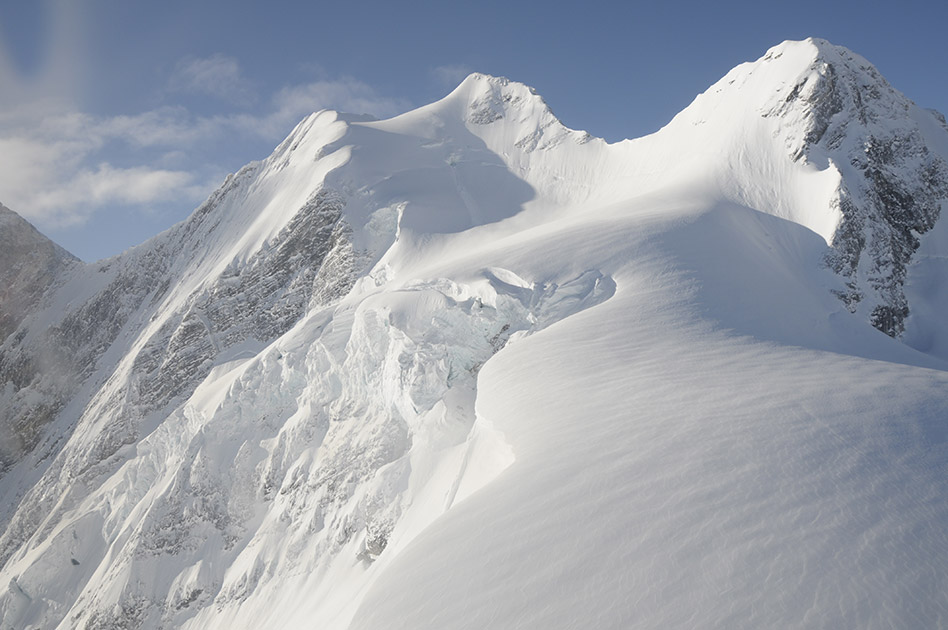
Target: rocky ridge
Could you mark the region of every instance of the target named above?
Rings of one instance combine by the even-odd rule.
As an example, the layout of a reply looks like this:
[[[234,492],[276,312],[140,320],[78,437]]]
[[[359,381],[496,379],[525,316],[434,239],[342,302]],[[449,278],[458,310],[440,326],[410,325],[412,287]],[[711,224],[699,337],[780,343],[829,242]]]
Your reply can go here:
[[[936,112],[921,109],[892,87],[868,61],[846,49],[821,40],[810,40],[818,53],[795,83],[787,85],[761,113],[763,117],[797,115],[803,120],[802,136],[789,145],[793,161],[831,163],[841,172],[840,184],[830,204],[842,217],[831,241],[833,250],[827,256],[827,264],[845,280],[846,288],[836,293],[851,312],[860,312],[878,329],[893,337],[901,336],[910,307],[903,292],[907,270],[919,245],[919,237],[932,229],[948,199],[948,163],[946,157],[931,150],[925,140],[927,132],[939,126],[945,131],[944,118]],[[783,54],[776,49],[762,59],[766,62]]]

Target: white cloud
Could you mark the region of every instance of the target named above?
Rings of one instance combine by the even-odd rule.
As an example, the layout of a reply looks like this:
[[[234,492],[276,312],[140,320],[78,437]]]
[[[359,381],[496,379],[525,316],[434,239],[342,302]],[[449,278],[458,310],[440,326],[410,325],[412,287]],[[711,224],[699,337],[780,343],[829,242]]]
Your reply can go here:
[[[354,79],[344,78],[287,86],[272,95],[258,110],[198,117],[182,106],[165,106],[135,114],[106,117],[86,114],[60,101],[47,99],[0,111],[0,201],[41,226],[52,228],[81,223],[106,206],[124,205],[135,211],[146,211],[154,204],[171,202],[193,207],[211,190],[207,180],[240,167],[243,162],[261,158],[259,146],[275,146],[307,114],[328,108],[387,117],[409,108],[406,102],[378,95],[369,85]],[[222,56],[180,66],[188,71],[175,74],[182,82],[185,75],[196,79],[212,69],[211,59],[225,70],[225,79],[212,87],[220,95],[238,88],[239,69]],[[232,147],[256,147],[235,165]]]
[[[189,191],[193,181],[193,175],[188,172],[159,169],[155,170],[148,167],[116,168],[106,163],[101,163],[94,170],[82,169],[77,172],[67,185],[54,190],[41,192],[36,198],[39,206],[49,208],[64,207],[70,204],[84,204],[99,205],[107,203],[142,204],[176,198],[183,191]]]
[[[108,204],[139,206],[165,201],[198,201],[208,191],[195,183],[195,176],[189,172],[143,165],[120,169],[105,161],[93,167],[85,166],[92,151],[88,145],[70,138],[60,142],[21,137],[17,138],[0,138],[0,191],[3,203],[29,218],[50,227],[60,227],[83,222],[99,208]]]
[[[243,77],[237,59],[220,54],[216,54],[206,58],[187,57],[179,61],[168,83],[170,90],[211,96],[219,99],[241,105],[251,103],[256,99],[251,83]]]
[[[118,141],[131,146],[144,146],[150,143],[189,144],[193,132],[186,123],[175,117],[152,112],[136,117],[101,118],[70,111],[52,111],[48,108],[38,108],[37,120],[32,120],[22,111],[12,113],[0,120],[0,201],[29,219],[49,228],[82,223],[99,209],[109,204],[120,204],[137,207],[164,201],[198,202],[208,191],[195,185],[195,175],[185,170],[169,168],[166,161],[159,165],[162,156],[156,156],[153,164],[143,155],[136,165],[116,166],[106,158],[108,144]]]

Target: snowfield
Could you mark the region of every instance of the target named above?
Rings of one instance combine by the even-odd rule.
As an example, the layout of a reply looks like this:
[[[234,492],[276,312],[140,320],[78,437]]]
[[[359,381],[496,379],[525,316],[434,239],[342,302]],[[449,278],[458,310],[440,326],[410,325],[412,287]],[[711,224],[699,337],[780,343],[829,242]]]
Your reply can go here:
[[[653,217],[616,219],[571,227],[540,250],[555,251],[572,264],[612,263],[618,291],[611,300],[509,346],[486,365],[479,376],[477,411],[506,436],[517,459],[497,480],[434,523],[385,571],[358,611],[354,628],[613,627],[938,627],[946,612],[946,424],[948,374],[907,363],[910,354],[878,333],[834,340],[837,314],[789,270],[819,251],[819,240],[801,227],[734,207],[719,207],[682,226],[655,225]],[[526,253],[506,262],[516,269],[550,268],[549,255]],[[589,253],[626,252],[621,263]],[[767,317],[790,326],[761,332]]]
[[[729,73],[655,135],[612,144],[562,126],[531,88],[502,78],[474,74],[441,101],[383,122],[324,111],[306,118],[267,160],[244,167],[184,223],[114,259],[83,266],[56,249],[42,296],[15,293],[16,326],[0,347],[0,500],[1,628],[586,628],[941,627],[948,623],[948,239],[942,211],[948,206],[948,126],[892,89],[865,59],[821,40],[782,43]],[[11,219],[0,230],[27,230]]]

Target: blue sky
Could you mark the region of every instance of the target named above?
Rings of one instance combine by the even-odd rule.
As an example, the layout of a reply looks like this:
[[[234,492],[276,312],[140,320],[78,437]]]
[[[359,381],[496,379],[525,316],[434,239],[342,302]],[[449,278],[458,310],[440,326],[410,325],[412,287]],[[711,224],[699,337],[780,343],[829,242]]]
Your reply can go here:
[[[565,124],[613,141],[654,132],[731,67],[755,59],[781,40],[817,36],[848,47],[872,61],[894,86],[923,106],[948,111],[948,2],[737,2],[498,2],[268,2],[216,1],[38,0],[34,2],[0,2],[0,201],[26,217],[52,238],[86,261],[113,255],[184,219],[223,178],[249,161],[265,157],[306,113],[326,107],[389,116],[440,98],[472,70],[507,76],[535,87]]]

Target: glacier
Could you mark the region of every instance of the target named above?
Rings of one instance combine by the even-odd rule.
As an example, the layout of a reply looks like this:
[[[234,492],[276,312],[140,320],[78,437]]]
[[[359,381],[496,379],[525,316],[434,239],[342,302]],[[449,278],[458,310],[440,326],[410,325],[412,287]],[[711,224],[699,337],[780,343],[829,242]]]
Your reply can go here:
[[[444,99],[385,121],[325,110],[305,118],[269,157],[234,174],[183,223],[112,259],[85,264],[46,239],[11,211],[0,207],[0,439],[0,617],[3,628],[162,628],[807,627],[939,627],[948,613],[948,328],[944,278],[948,278],[948,125],[892,88],[866,59],[821,39],[784,43],[730,72],[654,135],[612,144],[562,125],[532,88],[504,78],[473,74]]]

